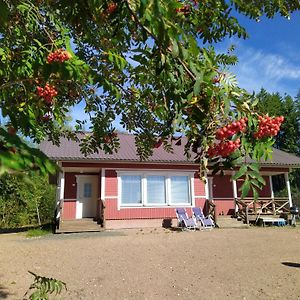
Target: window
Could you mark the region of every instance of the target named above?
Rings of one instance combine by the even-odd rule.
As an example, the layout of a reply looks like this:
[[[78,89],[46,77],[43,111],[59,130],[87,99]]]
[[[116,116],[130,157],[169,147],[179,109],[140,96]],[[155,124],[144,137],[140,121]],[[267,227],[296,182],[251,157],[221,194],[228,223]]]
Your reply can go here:
[[[150,172],[131,172],[119,171],[119,206],[166,206],[175,205],[173,206],[183,205],[187,206],[192,204],[191,189],[191,178],[193,177],[193,173],[156,172],[158,173]]]
[[[165,182],[165,177],[163,176],[158,176],[152,175],[146,177],[147,189],[147,203],[150,204],[165,204],[166,202]]]
[[[186,204],[190,203],[189,188],[189,180],[188,176],[172,176],[170,177],[171,185],[171,189],[170,187],[171,193],[171,202],[175,204],[176,203],[186,203]]]
[[[121,188],[121,194],[122,204],[138,204],[142,203],[141,196],[141,176],[131,175],[122,175],[121,178],[122,185]]]
[[[83,196],[86,198],[91,198],[92,196],[92,184],[90,183],[84,183],[84,189]]]

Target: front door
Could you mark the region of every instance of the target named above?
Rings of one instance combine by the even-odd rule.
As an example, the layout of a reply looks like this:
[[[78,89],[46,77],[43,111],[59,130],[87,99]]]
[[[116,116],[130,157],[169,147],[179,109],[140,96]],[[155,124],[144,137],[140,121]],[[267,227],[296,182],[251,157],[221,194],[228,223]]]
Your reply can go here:
[[[76,215],[76,219],[89,218],[93,218],[96,216],[97,212],[98,187],[99,177],[96,175],[77,175],[77,192]]]

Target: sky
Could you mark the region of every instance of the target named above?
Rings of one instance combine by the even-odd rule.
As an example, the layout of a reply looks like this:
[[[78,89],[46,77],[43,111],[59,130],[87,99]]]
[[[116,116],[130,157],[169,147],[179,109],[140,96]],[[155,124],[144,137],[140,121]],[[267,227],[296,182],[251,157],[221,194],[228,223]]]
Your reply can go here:
[[[239,60],[238,64],[231,69],[232,73],[236,74],[239,86],[250,92],[257,92],[263,87],[269,92],[278,92],[283,95],[288,94],[295,97],[300,87],[300,11],[291,15],[289,20],[285,18],[278,16],[270,20],[263,17],[258,23],[254,20],[250,20],[246,17],[238,16],[238,20],[246,29],[249,35],[248,39],[231,38],[226,39],[215,47],[218,51],[225,52],[230,45],[234,44],[236,47],[235,53]],[[71,114],[74,120],[77,118],[82,120],[83,114],[83,103],[73,109]],[[116,129],[121,129],[116,121]]]
[[[236,49],[235,53],[240,61],[232,70],[237,76],[238,84],[250,92],[255,91],[259,91],[262,87],[271,92],[278,92],[295,96],[300,88],[300,24],[300,13],[292,15],[289,20],[279,16],[271,20],[263,18],[258,22],[243,17],[239,17],[240,22],[246,29],[250,37],[245,40],[236,38],[228,39],[219,46],[222,49],[231,44],[236,44]]]

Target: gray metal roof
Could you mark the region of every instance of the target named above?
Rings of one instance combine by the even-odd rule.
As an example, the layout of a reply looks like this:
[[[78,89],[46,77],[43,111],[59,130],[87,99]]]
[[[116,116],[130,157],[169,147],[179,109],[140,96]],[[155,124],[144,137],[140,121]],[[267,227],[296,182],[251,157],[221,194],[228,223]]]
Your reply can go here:
[[[45,141],[40,144],[40,149],[51,159],[57,161],[98,161],[107,162],[105,161],[126,162],[140,162],[140,159],[136,152],[135,141],[134,135],[119,133],[118,135],[120,142],[120,147],[117,153],[111,154],[106,154],[100,150],[99,153],[95,153],[85,156],[80,152],[79,142],[72,141],[65,138],[61,138],[60,146],[54,146],[50,141]],[[184,154],[184,140],[181,146],[173,145],[174,153],[169,153],[164,150],[162,146],[155,149],[152,156],[148,158],[146,162],[155,163],[164,163],[187,164],[193,164],[193,160],[188,160]],[[282,151],[277,149],[274,149],[272,160],[260,162],[262,165],[271,166],[280,166],[300,168],[300,157]]]
[[[118,133],[118,137],[120,141],[120,147],[116,153],[111,154],[107,154],[103,151],[99,150],[99,153],[95,153],[85,156],[80,152],[79,142],[72,141],[65,138],[60,139],[60,146],[58,147],[54,145],[49,141],[45,141],[40,144],[40,149],[51,159],[59,161],[83,160],[111,161],[134,162],[141,161],[136,151],[135,143],[135,139],[134,135],[121,133]],[[191,160],[189,161],[184,154],[184,146],[176,146],[176,144],[173,148],[173,153],[169,153],[164,150],[162,146],[158,148],[153,149],[153,155],[148,158],[147,162],[157,162],[188,163],[190,164],[194,162]]]

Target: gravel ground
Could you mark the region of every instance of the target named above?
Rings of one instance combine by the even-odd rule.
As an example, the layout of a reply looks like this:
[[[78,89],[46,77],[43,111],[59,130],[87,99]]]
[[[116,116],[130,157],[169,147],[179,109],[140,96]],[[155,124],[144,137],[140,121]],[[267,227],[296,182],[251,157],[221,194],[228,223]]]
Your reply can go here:
[[[61,295],[63,299],[294,299],[300,299],[300,227],[293,228],[216,229],[209,232],[181,232],[158,229],[111,231],[96,233],[53,235],[29,239],[23,234],[0,234],[0,299],[21,299],[34,278],[26,271],[30,270],[40,275],[57,278],[67,283],[68,291]]]

